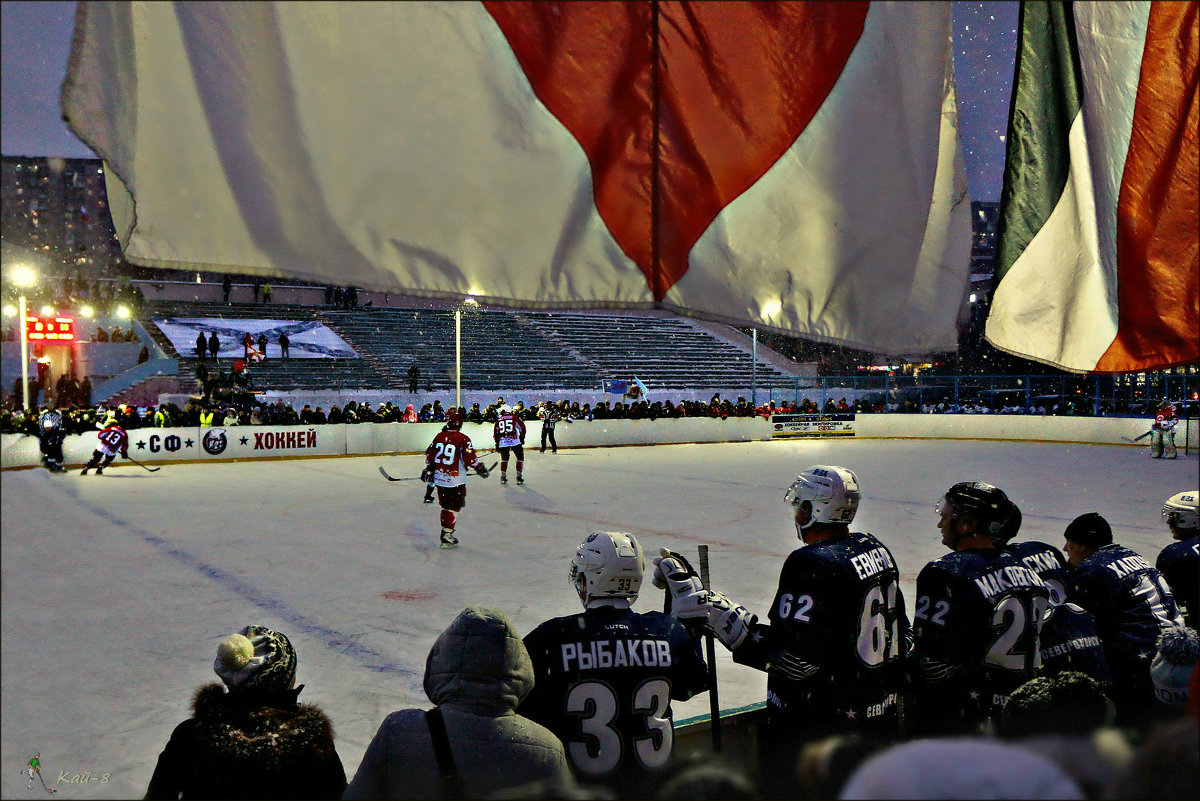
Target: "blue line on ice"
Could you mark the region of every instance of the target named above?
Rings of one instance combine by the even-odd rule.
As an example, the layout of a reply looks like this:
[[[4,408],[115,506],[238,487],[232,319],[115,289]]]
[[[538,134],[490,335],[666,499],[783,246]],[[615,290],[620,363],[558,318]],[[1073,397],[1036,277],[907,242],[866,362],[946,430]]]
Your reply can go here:
[[[223,586],[231,592],[285,620],[289,626],[302,629],[307,633],[322,640],[330,647],[353,658],[367,668],[380,673],[416,675],[413,671],[391,660],[347,635],[323,625],[293,609],[286,603],[263,592],[223,570],[207,563],[168,542],[133,525],[100,508],[92,507],[93,512],[128,531],[132,532],[170,557]]]

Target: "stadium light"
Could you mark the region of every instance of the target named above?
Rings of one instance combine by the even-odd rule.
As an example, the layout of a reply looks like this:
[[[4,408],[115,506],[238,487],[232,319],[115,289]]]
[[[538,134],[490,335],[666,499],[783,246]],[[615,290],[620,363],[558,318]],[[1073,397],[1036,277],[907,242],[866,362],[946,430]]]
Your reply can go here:
[[[473,297],[468,295],[463,300],[460,305],[456,307],[454,312],[455,320],[455,337],[456,343],[455,352],[456,356],[455,365],[456,401],[455,406],[461,408],[461,319],[463,306],[477,309],[480,303]]]
[[[55,309],[51,306],[47,304],[42,306],[40,310],[41,317],[51,317],[55,315]]]
[[[3,308],[2,313],[4,317],[10,317],[16,315],[17,311],[16,307],[10,304],[4,304]]]
[[[80,315],[89,318],[94,316],[94,309],[89,305],[84,304],[80,309]]]
[[[117,307],[116,312],[117,317],[123,319],[128,319],[131,315],[130,309],[126,306],[122,304]]]
[[[37,275],[33,268],[26,265],[17,265],[9,272],[9,278],[14,285],[20,288],[19,301],[19,317],[21,365],[22,373],[22,395],[23,409],[29,409],[29,382],[27,320],[27,300],[25,294],[25,288],[33,286],[37,281]]]

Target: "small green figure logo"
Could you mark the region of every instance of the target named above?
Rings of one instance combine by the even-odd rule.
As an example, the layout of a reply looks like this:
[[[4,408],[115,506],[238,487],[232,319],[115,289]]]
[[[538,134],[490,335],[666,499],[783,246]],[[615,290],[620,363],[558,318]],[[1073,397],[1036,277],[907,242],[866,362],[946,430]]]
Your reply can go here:
[[[26,790],[32,790],[34,786],[33,782],[35,774],[41,783],[46,792],[50,794],[57,792],[57,790],[46,787],[44,780],[41,775],[41,769],[40,752],[36,752],[22,771],[22,775],[27,776],[28,780]]]

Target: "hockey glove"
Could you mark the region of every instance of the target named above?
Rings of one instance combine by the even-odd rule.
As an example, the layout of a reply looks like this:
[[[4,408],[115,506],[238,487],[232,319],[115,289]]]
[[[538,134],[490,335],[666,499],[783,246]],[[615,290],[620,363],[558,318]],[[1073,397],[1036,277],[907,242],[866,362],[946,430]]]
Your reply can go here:
[[[434,471],[431,467],[427,467],[420,473],[420,480],[424,482],[429,483],[433,478]]]
[[[704,624],[730,650],[737,648],[744,640],[757,618],[743,606],[736,605],[722,593],[704,589],[696,572],[681,555],[663,549],[662,556],[654,560],[655,568],[652,580],[655,586],[666,587],[672,596],[671,615],[682,622],[698,621]]]
[[[480,463],[475,466],[476,473],[481,477],[486,479],[489,475],[489,470],[482,464]]]

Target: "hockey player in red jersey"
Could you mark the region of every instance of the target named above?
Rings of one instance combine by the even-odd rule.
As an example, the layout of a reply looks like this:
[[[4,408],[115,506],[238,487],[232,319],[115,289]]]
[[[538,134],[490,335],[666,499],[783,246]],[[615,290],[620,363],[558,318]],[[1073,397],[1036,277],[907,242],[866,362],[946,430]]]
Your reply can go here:
[[[110,464],[118,453],[124,458],[128,458],[128,436],[125,430],[118,424],[116,415],[110,412],[105,420],[103,429],[98,432],[99,447],[94,451],[91,459],[81,471],[81,475],[87,475],[91,468],[95,468],[97,474],[102,474],[104,468]]]
[[[526,433],[526,425],[508,405],[501,405],[498,409],[498,417],[493,428],[493,437],[501,458],[501,469],[500,480],[501,484],[507,484],[507,472],[511,451],[516,455],[516,480],[518,485],[525,483],[522,475],[524,460],[523,445]]]
[[[466,494],[467,469],[474,469],[479,476],[486,478],[490,472],[477,458],[471,439],[460,430],[463,422],[463,415],[460,408],[453,408],[447,414],[446,427],[436,435],[426,452],[426,466],[421,477],[427,481],[431,478],[436,489],[441,509],[440,515],[441,531],[440,540],[442,549],[457,547],[459,541],[455,536],[456,515],[465,506]]]
[[[1178,422],[1175,407],[1169,401],[1164,401],[1158,410],[1151,431],[1151,449],[1153,458],[1160,458],[1177,459],[1177,454],[1174,430]]]

